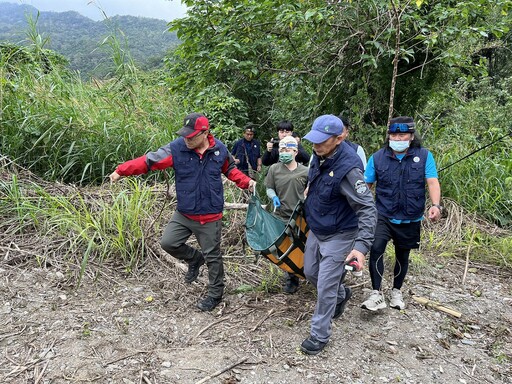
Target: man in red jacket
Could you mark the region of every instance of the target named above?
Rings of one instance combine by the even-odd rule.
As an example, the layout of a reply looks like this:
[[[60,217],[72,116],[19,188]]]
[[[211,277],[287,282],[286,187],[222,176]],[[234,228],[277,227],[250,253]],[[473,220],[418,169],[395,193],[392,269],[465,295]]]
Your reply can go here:
[[[224,289],[224,270],[220,247],[222,216],[224,201],[222,174],[242,189],[256,190],[256,182],[237,169],[234,160],[224,144],[210,134],[208,118],[198,113],[191,113],[184,118],[184,126],[177,132],[181,137],[155,151],[121,164],[110,176],[111,182],[116,182],[122,177],[143,174],[153,170],[162,170],[170,167],[174,168],[177,199],[177,208],[163,234],[161,241],[162,248],[172,256],[188,263],[188,270],[185,276],[185,283],[191,283],[197,279],[201,267],[206,261],[209,279],[207,296],[196,305],[203,311],[211,311],[221,302]],[[191,247],[185,243],[193,233],[196,237],[201,250]]]

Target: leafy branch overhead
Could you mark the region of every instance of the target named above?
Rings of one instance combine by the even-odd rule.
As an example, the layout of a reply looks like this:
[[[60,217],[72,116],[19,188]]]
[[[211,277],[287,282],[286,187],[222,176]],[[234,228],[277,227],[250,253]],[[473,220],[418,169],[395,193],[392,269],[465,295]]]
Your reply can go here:
[[[256,1],[185,1],[189,8],[188,17],[171,22],[171,28],[184,43],[177,50],[177,59],[169,61],[173,89],[184,93],[190,105],[210,107],[211,101],[200,91],[204,89],[241,100],[234,111],[244,119],[275,120],[289,114],[304,122],[313,114],[346,110],[361,100],[361,92],[372,97],[372,102],[360,108],[359,115],[361,119],[382,124],[386,121],[393,66],[392,62],[396,52],[399,59],[395,105],[398,113],[406,114],[416,110],[424,95],[462,75],[477,77],[499,69],[492,60],[505,48],[509,30],[511,1],[484,2],[477,0],[461,2],[451,1]],[[396,46],[397,40],[393,7],[397,3],[401,44]],[[413,94],[406,87],[413,79],[421,85]]]

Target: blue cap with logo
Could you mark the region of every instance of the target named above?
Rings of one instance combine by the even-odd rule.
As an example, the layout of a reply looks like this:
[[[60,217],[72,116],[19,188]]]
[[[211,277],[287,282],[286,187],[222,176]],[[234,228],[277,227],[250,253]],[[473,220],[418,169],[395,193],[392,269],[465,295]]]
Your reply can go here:
[[[344,127],[343,122],[336,116],[331,114],[329,115],[322,115],[315,119],[312,126],[311,131],[303,138],[315,144],[320,144],[327,140],[331,137],[340,135],[343,131]]]

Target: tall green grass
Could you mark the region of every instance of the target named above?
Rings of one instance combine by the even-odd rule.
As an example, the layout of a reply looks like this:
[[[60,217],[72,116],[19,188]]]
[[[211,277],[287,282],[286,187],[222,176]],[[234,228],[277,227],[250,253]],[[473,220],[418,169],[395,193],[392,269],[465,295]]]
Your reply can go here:
[[[65,61],[43,49],[45,40],[37,33],[34,21],[27,35],[32,44],[27,47],[0,46],[0,130],[1,136],[0,151],[45,179],[84,184],[98,183],[113,170],[118,163],[141,155],[170,141],[185,114],[174,96],[170,94],[163,80],[165,75],[160,72],[147,73],[139,72],[133,64],[128,53],[124,52],[115,34],[106,37],[102,45],[110,49],[112,57],[112,72],[115,76],[108,80],[95,80],[84,83],[77,74],[69,72],[64,66]]]
[[[439,176],[443,195],[454,199],[470,212],[475,213],[505,228],[512,228],[512,139],[511,135],[459,162],[463,157],[493,141],[512,132],[512,124],[509,119],[512,114],[512,81],[506,81],[498,86],[486,82],[476,85],[461,85],[461,89],[451,89],[431,100],[424,110],[429,114],[420,123],[420,128],[425,138],[425,146],[433,151],[439,169],[446,168],[440,171]],[[473,97],[468,99],[466,95],[471,92]]]

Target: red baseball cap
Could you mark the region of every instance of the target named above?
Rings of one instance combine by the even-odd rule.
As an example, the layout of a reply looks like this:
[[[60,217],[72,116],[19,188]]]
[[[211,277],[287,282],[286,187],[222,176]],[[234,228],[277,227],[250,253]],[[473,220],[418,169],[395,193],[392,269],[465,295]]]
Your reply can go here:
[[[209,129],[209,122],[207,118],[203,114],[197,113],[191,113],[184,118],[184,125],[177,133],[181,136],[187,138],[191,138],[195,136],[201,132]]]

